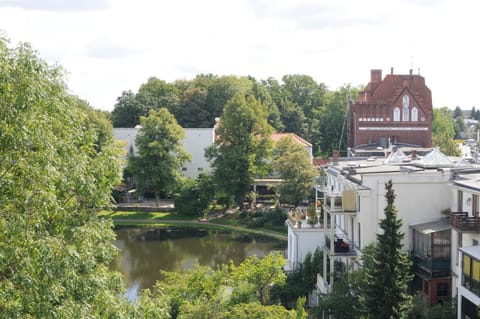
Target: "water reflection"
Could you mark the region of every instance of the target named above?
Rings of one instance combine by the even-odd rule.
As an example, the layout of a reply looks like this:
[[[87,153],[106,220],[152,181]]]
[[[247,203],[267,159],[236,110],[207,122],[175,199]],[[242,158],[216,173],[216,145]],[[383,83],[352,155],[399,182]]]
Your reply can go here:
[[[159,229],[135,228],[116,229],[117,239],[114,244],[121,250],[111,267],[121,272],[124,276],[129,299],[135,299],[138,290],[152,287],[156,280],[160,278],[159,270],[174,271],[180,271],[191,268],[197,263],[204,266],[208,265],[212,267],[227,263],[231,260],[237,265],[248,257],[254,255],[262,257],[274,250],[282,250],[286,249],[286,244],[272,239],[261,239],[238,233],[224,233],[216,231],[185,228]]]

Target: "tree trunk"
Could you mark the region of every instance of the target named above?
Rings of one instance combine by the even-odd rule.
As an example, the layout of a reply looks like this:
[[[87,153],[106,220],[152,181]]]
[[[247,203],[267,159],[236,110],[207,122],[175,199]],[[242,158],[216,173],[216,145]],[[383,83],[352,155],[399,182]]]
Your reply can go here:
[[[159,192],[155,192],[155,195],[156,207],[159,207],[160,205],[160,194]]]

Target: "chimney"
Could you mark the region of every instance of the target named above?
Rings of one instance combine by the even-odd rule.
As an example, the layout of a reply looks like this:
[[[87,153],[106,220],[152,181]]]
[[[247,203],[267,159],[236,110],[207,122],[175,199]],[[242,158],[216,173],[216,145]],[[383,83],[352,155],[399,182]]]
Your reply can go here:
[[[394,69],[395,68],[391,67],[391,75],[395,74],[394,73]]]
[[[333,161],[334,165],[336,163],[338,163],[339,155],[339,150],[333,150]]]
[[[382,78],[382,70],[380,69],[372,69],[371,72],[371,82],[377,83],[381,82]]]
[[[411,158],[412,160],[416,160],[417,158],[417,150],[412,150],[411,154]]]
[[[410,69],[409,72],[410,75],[413,75],[413,69]]]

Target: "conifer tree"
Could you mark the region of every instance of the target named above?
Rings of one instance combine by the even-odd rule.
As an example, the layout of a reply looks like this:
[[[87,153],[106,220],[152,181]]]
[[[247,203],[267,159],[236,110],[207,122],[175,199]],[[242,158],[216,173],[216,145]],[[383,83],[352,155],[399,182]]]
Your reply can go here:
[[[361,287],[361,300],[369,318],[373,319],[398,318],[405,318],[409,309],[411,301],[411,297],[407,292],[407,287],[413,276],[410,271],[411,263],[408,254],[402,251],[402,240],[404,235],[400,230],[402,222],[397,216],[397,211],[394,205],[395,194],[390,180],[386,185],[386,195],[387,205],[385,209],[385,219],[381,220],[380,226],[384,233],[377,234],[377,246],[364,256],[364,260],[368,261],[369,267],[364,267],[364,281]]]

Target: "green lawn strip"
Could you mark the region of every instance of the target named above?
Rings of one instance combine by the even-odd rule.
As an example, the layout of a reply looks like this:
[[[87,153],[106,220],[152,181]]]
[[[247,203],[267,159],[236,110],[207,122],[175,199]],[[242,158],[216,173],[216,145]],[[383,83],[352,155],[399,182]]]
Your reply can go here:
[[[192,218],[187,216],[179,215],[174,213],[168,212],[138,212],[116,211],[110,212],[102,212],[98,215],[105,217],[108,217],[114,219],[121,219],[142,220],[191,220]]]

